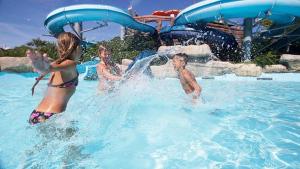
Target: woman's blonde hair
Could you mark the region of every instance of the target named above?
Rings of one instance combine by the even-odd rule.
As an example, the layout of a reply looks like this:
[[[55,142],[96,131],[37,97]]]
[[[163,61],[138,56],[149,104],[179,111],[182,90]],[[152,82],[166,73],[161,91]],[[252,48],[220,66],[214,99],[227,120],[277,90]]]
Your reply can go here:
[[[57,39],[57,48],[59,56],[59,57],[60,58],[55,61],[58,65],[67,59],[72,59],[70,56],[80,43],[80,41],[78,37],[73,34],[69,32],[62,32],[64,33],[60,33]],[[35,83],[32,87],[32,95],[34,94],[34,90],[36,85],[38,84],[40,80],[44,78],[45,75],[42,75],[37,78]]]
[[[71,56],[71,55],[77,47],[79,44],[80,46],[80,41],[78,37],[73,34],[69,32],[62,32],[64,33],[60,33],[57,39],[57,48],[59,56],[59,57],[60,58],[55,61],[58,65],[67,59],[72,59]]]

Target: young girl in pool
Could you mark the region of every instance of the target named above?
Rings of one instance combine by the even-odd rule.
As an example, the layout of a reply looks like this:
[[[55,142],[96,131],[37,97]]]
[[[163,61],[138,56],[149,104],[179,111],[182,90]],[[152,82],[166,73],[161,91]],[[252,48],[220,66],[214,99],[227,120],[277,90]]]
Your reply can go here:
[[[121,80],[121,71],[119,67],[111,60],[110,56],[110,52],[105,46],[101,45],[100,45],[98,49],[98,54],[101,61],[97,66],[97,72],[99,79],[99,89],[102,91],[108,90],[107,91],[113,90],[114,86],[114,82],[117,81]]]
[[[76,65],[80,58],[82,54],[81,50],[80,41],[74,34],[67,32],[63,32],[58,36],[57,41],[57,48],[59,56],[59,59],[51,63],[48,61],[47,57],[43,56],[37,51],[28,50],[26,53],[27,57],[31,60],[33,68],[42,75],[37,79],[37,80],[32,89],[32,95],[34,92],[34,88],[37,84],[46,74],[51,73],[46,94],[40,103],[35,110],[31,113],[29,120],[29,124],[34,124],[43,122],[52,116],[59,113],[65,111],[68,102],[71,97],[74,93],[78,84],[78,73],[76,69]]]

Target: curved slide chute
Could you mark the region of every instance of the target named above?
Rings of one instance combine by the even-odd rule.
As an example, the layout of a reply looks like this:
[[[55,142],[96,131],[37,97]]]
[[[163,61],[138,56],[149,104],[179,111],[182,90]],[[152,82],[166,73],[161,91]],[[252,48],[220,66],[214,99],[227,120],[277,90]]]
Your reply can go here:
[[[44,23],[44,24],[51,34],[56,35],[64,31],[63,27],[69,24],[78,22],[91,21],[105,21],[117,23],[126,27],[144,32],[148,32],[152,34],[156,32],[155,28],[149,25],[141,23],[137,21],[131,16],[126,12],[118,8],[111,6],[105,5],[101,5],[85,4],[83,5],[76,5],[60,8],[53,11],[48,15]]]
[[[282,25],[289,24],[293,22],[296,17],[300,17],[300,0],[205,0],[190,6],[181,11],[178,15],[175,20],[175,25],[183,25],[201,22],[209,22],[217,20],[221,18],[231,19],[232,18],[267,18],[272,20],[275,24]]]

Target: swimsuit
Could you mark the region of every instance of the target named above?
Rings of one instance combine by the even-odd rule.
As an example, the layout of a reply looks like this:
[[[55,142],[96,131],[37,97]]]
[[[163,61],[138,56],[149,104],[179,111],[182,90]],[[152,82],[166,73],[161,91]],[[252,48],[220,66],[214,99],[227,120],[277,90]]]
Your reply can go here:
[[[33,111],[30,116],[29,121],[29,123],[33,125],[38,123],[43,122],[48,119],[55,114],[57,114],[58,113],[44,112],[33,110]],[[77,71],[77,76],[71,80],[58,85],[54,85],[50,83],[48,83],[49,88],[50,87],[65,88],[72,88],[77,86],[78,84],[78,78],[79,74]]]
[[[44,121],[48,119],[55,114],[56,114],[58,113],[42,112],[34,110],[33,111],[30,116],[29,121],[29,123],[33,125]]]
[[[71,80],[67,82],[61,83],[63,84],[55,85],[54,85],[50,83],[48,83],[48,86],[51,87],[65,88],[69,88],[76,87],[78,84],[78,78],[79,74],[77,71],[77,76]]]

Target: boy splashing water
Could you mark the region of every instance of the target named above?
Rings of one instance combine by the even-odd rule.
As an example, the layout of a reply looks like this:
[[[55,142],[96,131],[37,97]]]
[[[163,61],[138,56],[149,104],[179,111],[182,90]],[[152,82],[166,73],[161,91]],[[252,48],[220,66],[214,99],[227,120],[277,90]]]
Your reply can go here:
[[[176,72],[177,70],[182,87],[186,94],[191,95],[192,95],[193,99],[198,99],[200,95],[202,89],[198,83],[197,82],[193,73],[186,69],[185,67],[187,63],[188,59],[188,57],[187,55],[183,53],[178,53],[180,54],[175,54],[173,57],[173,65]]]

